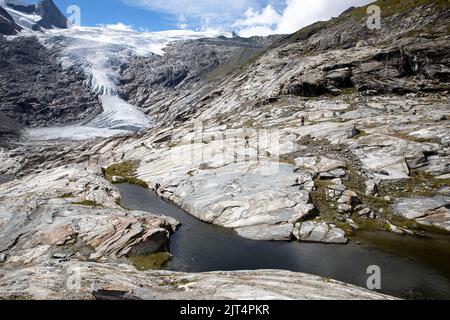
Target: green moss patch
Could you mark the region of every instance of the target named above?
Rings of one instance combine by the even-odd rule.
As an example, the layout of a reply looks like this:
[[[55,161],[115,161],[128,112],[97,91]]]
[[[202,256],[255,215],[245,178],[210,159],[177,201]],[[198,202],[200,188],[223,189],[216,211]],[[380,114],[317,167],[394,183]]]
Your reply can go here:
[[[94,201],[86,200],[82,200],[84,201],[74,202],[71,204],[77,205],[91,207],[93,207],[100,208],[104,206]]]
[[[414,221],[393,213],[391,207],[393,202],[384,199],[388,195],[391,199],[408,198],[415,196],[434,196],[436,191],[440,188],[449,185],[450,179],[439,180],[431,175],[419,170],[412,170],[410,174],[411,178],[393,182],[383,182],[379,187],[378,197],[367,196],[365,193],[365,179],[353,170],[349,170],[349,180],[344,182],[347,187],[355,192],[365,205],[374,210],[384,209],[384,211],[378,219],[365,219],[358,217],[353,217],[354,222],[363,230],[372,231],[390,231],[387,220],[396,226],[418,232],[447,233],[446,231],[433,226],[427,226],[419,224]]]
[[[136,178],[136,171],[138,164],[136,161],[127,161],[112,165],[105,169],[103,171],[106,179],[111,182],[118,184],[119,183],[128,183],[140,186],[144,188],[149,188],[148,184],[144,181],[140,179]],[[113,177],[119,177],[113,182]]]
[[[178,279],[174,277],[169,277],[165,279],[158,284],[161,287],[172,287],[176,288],[181,286],[185,286],[191,283],[188,279]]]
[[[366,196],[365,191],[365,178],[359,174],[356,170],[350,169],[348,173],[348,180],[344,180],[344,184],[351,190],[354,191],[365,205],[375,211],[383,210],[377,219],[372,219],[362,218],[353,213],[352,218],[361,230],[366,231],[390,231],[389,225],[387,221],[398,227],[421,233],[447,234],[448,232],[433,226],[422,225],[413,220],[397,215],[392,212],[392,206],[393,202],[385,199],[386,195],[393,199],[404,198],[414,196],[433,196],[436,190],[444,186],[448,186],[450,181],[446,180],[439,180],[428,174],[420,171],[412,171],[411,178],[400,181],[392,182],[384,182],[379,188],[379,197]],[[327,194],[329,181],[315,180],[316,190],[311,193],[311,197],[313,202],[320,214],[321,219],[329,223],[335,224],[349,235],[353,232],[350,226],[346,223],[340,222],[335,201],[329,199]]]
[[[129,257],[129,259],[134,266],[140,271],[153,270],[159,270],[163,269],[172,258],[171,254],[167,252],[159,252],[161,253],[156,253],[143,256],[139,256]]]
[[[436,190],[450,185],[450,179],[437,179],[430,174],[423,171],[417,170],[412,170],[410,173],[410,179],[406,179],[398,181],[391,183],[386,183],[381,186],[379,193],[381,197],[388,196],[395,198],[408,198],[412,196],[435,196]]]

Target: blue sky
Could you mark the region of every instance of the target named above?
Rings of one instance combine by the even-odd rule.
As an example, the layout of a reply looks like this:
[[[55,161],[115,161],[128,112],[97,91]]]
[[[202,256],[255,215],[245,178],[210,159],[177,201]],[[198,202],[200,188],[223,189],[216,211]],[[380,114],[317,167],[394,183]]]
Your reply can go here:
[[[64,13],[69,5],[78,5],[81,9],[81,23],[85,26],[92,26],[122,23],[135,29],[144,29],[154,31],[180,29],[202,30],[207,29],[218,29],[226,31],[236,31],[244,36],[294,32],[300,28],[319,20],[325,20],[337,15],[352,5],[357,6],[368,4],[372,0],[234,0],[54,0]]]
[[[81,22],[83,26],[91,26],[122,23],[126,25],[134,26],[136,28],[142,28],[155,31],[165,30],[177,28],[176,20],[172,15],[161,12],[149,11],[136,6],[127,5],[123,0],[54,0],[63,13],[66,13],[66,9],[71,5],[78,5],[81,10]]]

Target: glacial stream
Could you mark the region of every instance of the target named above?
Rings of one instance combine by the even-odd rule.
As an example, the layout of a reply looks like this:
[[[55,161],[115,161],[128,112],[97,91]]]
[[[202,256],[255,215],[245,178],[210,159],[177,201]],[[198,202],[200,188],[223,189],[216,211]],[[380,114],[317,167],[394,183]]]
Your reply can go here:
[[[386,233],[358,233],[347,246],[286,242],[254,241],[239,237],[234,231],[202,222],[176,206],[163,200],[150,191],[133,185],[123,184],[118,186],[122,196],[122,206],[129,209],[151,212],[151,213],[173,217],[182,223],[181,229],[172,236],[170,250],[174,258],[165,268],[172,271],[195,272],[246,270],[267,269],[281,269],[318,275],[365,287],[368,277],[367,270],[369,266],[376,265],[381,268],[381,292],[405,299],[450,299],[450,237],[444,236],[428,239],[423,239]]]

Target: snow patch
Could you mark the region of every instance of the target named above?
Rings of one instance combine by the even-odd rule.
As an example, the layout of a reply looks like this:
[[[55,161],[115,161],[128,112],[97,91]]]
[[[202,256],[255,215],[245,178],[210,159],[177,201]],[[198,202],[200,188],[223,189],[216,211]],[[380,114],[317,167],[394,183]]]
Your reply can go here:
[[[5,6],[4,8],[10,15],[13,19],[15,23],[25,29],[27,29],[31,30],[42,18],[41,16],[33,14],[26,14],[16,10],[12,9],[11,7]]]
[[[56,127],[43,128],[39,128],[29,129],[27,132],[31,140],[39,141],[54,140],[80,141],[85,140],[91,140],[100,137],[106,138],[118,135],[122,135],[130,133],[130,131],[124,130],[115,130],[104,128],[98,128],[79,125],[74,126]]]

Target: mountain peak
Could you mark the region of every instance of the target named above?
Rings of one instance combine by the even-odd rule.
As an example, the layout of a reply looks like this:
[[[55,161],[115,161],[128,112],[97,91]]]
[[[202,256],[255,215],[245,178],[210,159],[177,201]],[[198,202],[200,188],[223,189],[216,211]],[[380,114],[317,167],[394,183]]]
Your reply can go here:
[[[14,23],[22,28],[37,31],[44,29],[61,28],[66,28],[68,27],[66,18],[52,0],[42,0],[35,4],[29,4],[14,0],[0,0],[0,7],[12,18]],[[4,26],[4,31],[0,31],[0,33],[5,34],[8,32],[12,33],[9,29],[15,29],[14,25],[8,29]]]
[[[67,20],[66,18],[52,0],[41,0],[36,6],[36,13],[42,17],[42,20],[37,23],[44,28],[49,29],[54,27],[59,28],[67,28]]]

